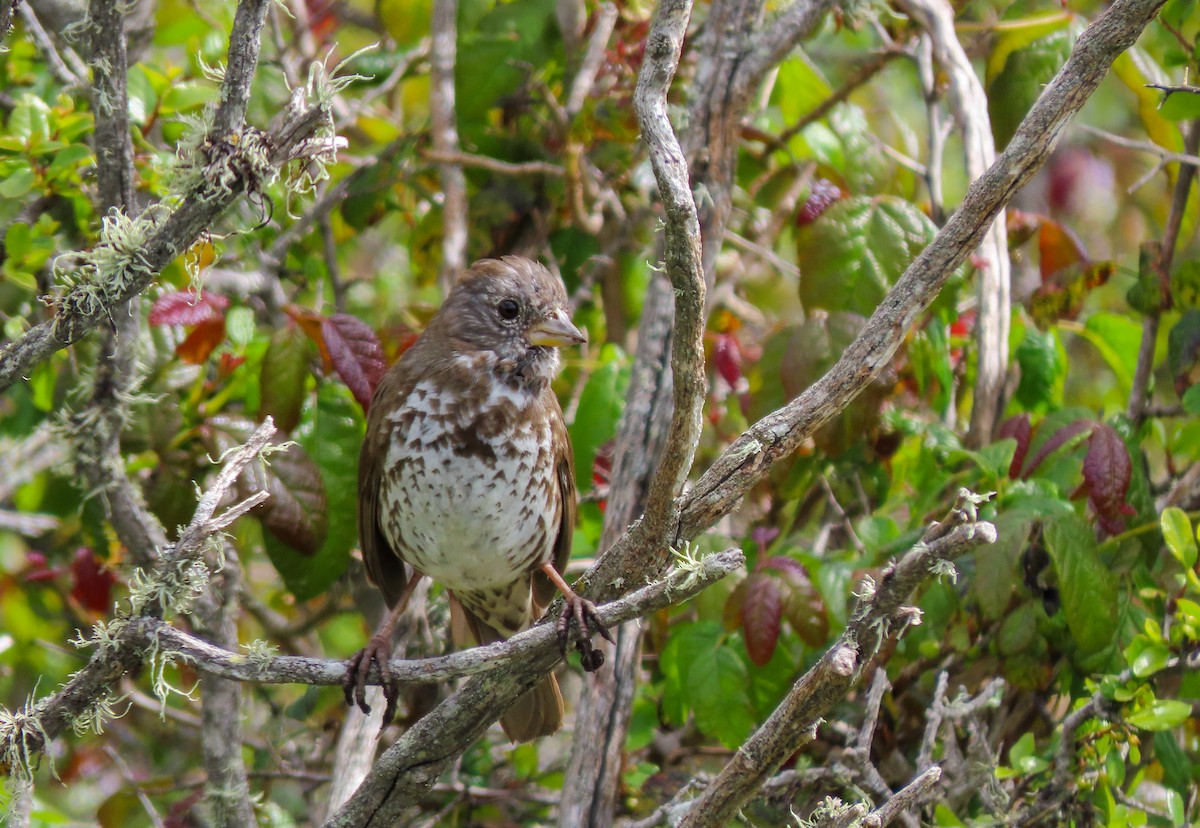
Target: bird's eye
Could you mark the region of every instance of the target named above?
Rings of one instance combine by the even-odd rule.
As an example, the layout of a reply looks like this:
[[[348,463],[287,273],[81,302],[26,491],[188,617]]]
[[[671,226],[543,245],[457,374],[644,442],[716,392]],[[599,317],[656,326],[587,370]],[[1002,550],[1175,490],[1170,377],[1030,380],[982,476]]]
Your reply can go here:
[[[497,305],[497,310],[501,318],[506,321],[512,321],[518,316],[519,310],[519,305],[514,299],[504,299]]]

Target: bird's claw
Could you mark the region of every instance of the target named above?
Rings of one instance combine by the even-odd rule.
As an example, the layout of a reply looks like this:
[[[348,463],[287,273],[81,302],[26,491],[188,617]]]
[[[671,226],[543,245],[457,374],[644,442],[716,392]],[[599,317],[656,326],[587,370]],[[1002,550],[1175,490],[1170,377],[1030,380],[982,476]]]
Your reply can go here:
[[[372,709],[366,700],[367,681],[372,663],[378,666],[386,705],[381,730],[394,719],[397,707],[399,694],[399,685],[391,673],[388,665],[392,649],[390,640],[377,635],[370,640],[367,645],[348,661],[346,675],[342,682],[347,706],[356,706],[365,714],[369,715]]]
[[[576,644],[576,649],[581,653],[581,662],[585,672],[594,672],[602,666],[605,660],[603,652],[592,646],[591,635],[597,633],[610,643],[616,643],[607,629],[600,621],[594,604],[576,595],[567,596],[562,613],[559,618],[556,627],[560,648],[565,655],[570,638],[570,628],[573,621],[580,631],[580,637]]]

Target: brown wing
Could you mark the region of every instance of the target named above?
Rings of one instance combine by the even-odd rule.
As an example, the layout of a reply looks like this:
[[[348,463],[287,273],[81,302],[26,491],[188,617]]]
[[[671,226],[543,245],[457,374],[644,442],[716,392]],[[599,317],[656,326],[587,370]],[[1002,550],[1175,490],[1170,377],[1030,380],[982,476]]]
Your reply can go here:
[[[558,495],[561,506],[559,531],[554,545],[552,562],[556,571],[564,572],[571,555],[572,538],[577,509],[577,498],[573,452],[562,411],[557,399],[548,388],[545,393],[549,397],[552,408],[551,431],[553,444],[558,447],[555,478],[558,488]],[[533,580],[533,601],[535,605],[534,618],[540,617],[557,593],[556,587],[543,573],[537,572]]]
[[[360,544],[364,562],[371,581],[381,590],[389,607],[394,607],[408,581],[411,570],[388,541],[379,522],[380,496],[384,467],[393,426],[386,416],[392,407],[407,396],[404,390],[404,373],[400,366],[396,366],[386,374],[376,391],[368,417],[367,429],[359,460],[358,491],[358,524]]]

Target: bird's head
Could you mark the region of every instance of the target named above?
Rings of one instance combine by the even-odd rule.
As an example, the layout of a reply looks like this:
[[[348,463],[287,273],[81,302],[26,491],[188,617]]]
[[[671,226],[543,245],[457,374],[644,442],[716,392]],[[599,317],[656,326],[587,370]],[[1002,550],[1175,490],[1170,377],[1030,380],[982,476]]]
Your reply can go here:
[[[469,357],[483,354],[497,376],[515,385],[528,386],[541,385],[553,379],[559,368],[558,347],[586,342],[586,337],[571,321],[567,293],[561,281],[542,265],[526,258],[511,256],[497,260],[489,259],[478,261],[466,272],[451,292],[438,315],[456,352]]]

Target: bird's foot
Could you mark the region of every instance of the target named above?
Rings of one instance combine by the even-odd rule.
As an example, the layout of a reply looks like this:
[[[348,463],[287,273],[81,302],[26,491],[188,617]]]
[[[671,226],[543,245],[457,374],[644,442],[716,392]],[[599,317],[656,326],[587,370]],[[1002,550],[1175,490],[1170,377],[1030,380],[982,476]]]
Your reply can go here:
[[[571,623],[575,623],[580,631],[580,637],[575,645],[581,656],[581,662],[585,672],[595,672],[603,665],[605,658],[603,652],[592,645],[591,634],[598,633],[610,643],[616,643],[606,628],[600,621],[593,603],[572,593],[566,596],[564,607],[556,626],[560,646],[565,656],[566,647],[569,640]]]
[[[367,679],[372,663],[378,665],[386,706],[381,729],[393,720],[397,707],[399,692],[399,684],[392,675],[388,665],[392,650],[390,631],[387,636],[379,634],[373,637],[368,644],[347,662],[347,669],[343,684],[347,706],[358,706],[364,714],[370,714],[371,708],[366,699]]]

